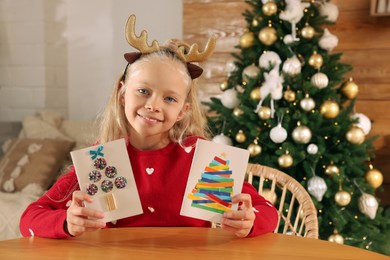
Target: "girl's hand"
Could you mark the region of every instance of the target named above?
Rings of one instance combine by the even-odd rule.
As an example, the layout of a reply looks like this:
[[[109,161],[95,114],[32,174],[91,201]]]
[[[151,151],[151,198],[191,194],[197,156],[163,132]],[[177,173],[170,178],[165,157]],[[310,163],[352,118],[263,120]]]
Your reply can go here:
[[[64,228],[70,235],[75,236],[81,236],[84,232],[97,230],[105,227],[105,223],[99,220],[100,219],[104,218],[104,213],[96,210],[84,207],[84,202],[92,202],[93,198],[86,193],[82,191],[74,191],[71,204],[67,211],[67,216]]]
[[[222,229],[229,231],[233,233],[238,237],[246,237],[250,232],[253,226],[255,218],[255,215],[253,211],[251,198],[249,194],[236,194],[232,199],[232,203],[243,203],[239,206],[238,211],[229,212],[225,212],[221,221]]]

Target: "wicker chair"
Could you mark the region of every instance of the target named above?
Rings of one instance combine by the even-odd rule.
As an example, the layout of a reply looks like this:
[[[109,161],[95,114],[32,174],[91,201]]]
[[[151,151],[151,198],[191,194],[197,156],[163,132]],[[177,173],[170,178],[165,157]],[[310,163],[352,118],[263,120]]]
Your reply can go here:
[[[317,211],[310,196],[302,185],[290,176],[276,169],[258,164],[248,164],[246,176],[248,182],[259,188],[257,192],[273,203],[278,210],[279,216],[278,224],[274,232],[279,233],[295,235],[311,238],[318,238],[318,226]],[[258,176],[259,178],[254,178],[254,176]],[[258,181],[258,185],[255,182]]]

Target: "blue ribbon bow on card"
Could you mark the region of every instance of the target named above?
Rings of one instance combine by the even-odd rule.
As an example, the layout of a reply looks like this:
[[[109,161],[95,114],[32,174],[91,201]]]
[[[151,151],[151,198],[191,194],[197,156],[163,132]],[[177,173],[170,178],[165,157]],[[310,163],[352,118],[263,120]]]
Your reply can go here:
[[[97,158],[98,156],[102,156],[103,158],[104,154],[105,153],[100,152],[103,150],[103,146],[101,144],[95,152],[95,150],[91,150],[90,149],[89,154],[92,155],[91,159],[93,160]]]

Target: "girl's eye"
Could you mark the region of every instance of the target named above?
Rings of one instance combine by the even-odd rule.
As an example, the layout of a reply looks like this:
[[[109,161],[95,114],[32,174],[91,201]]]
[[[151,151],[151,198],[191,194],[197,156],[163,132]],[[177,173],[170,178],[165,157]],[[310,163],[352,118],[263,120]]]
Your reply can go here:
[[[176,102],[176,99],[172,97],[166,97],[165,100],[169,102]]]
[[[148,90],[144,89],[138,89],[138,91],[140,94],[144,94],[147,95],[149,93]]]

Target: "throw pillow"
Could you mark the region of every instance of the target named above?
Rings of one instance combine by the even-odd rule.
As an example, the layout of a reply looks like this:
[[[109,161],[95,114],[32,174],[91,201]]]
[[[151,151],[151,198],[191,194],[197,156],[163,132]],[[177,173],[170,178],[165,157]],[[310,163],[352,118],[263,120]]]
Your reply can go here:
[[[0,190],[6,192],[13,192],[20,191],[29,184],[34,183],[40,185],[44,191],[51,185],[61,166],[63,161],[74,145],[74,142],[56,139],[36,139],[24,138],[22,139],[14,139],[6,153],[0,162]]]

